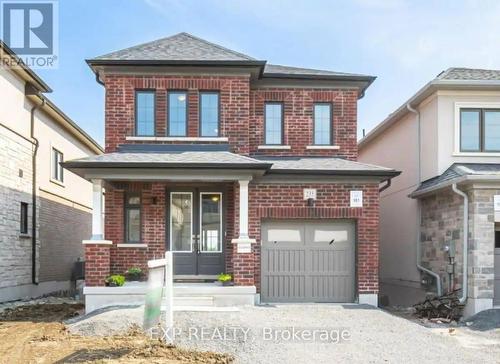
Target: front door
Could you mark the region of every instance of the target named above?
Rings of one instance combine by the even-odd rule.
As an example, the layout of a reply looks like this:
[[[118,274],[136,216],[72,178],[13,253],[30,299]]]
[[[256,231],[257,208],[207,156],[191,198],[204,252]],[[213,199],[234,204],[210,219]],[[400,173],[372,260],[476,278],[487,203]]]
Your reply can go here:
[[[198,276],[202,278],[211,278],[224,271],[224,236],[223,193],[217,190],[201,188],[185,188],[181,189],[174,189],[169,191],[168,212],[168,232],[167,239],[169,243],[168,248],[174,252],[174,273],[177,277],[190,276]]]

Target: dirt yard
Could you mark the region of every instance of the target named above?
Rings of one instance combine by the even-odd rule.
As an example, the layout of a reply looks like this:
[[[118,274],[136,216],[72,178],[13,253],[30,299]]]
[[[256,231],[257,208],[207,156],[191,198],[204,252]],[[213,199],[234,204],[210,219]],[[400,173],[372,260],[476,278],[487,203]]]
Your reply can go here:
[[[79,304],[37,304],[9,308],[0,313],[0,363],[12,364],[19,363],[149,363],[231,363],[232,359],[228,356],[214,353],[182,350],[174,347],[170,347],[158,341],[152,340],[145,336],[138,330],[131,330],[126,334],[118,336],[102,337],[86,337],[70,334],[61,321],[77,316],[82,312],[83,306]]]

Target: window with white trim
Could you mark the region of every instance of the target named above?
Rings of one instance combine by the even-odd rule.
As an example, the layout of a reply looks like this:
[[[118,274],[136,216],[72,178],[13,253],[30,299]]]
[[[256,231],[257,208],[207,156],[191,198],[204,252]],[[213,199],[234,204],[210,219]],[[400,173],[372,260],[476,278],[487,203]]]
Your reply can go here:
[[[63,153],[54,148],[52,148],[52,162],[51,175],[52,179],[57,181],[62,182],[64,181],[64,177],[63,168],[61,164],[63,161]]]
[[[465,108],[460,108],[460,152],[500,152],[500,109]]]

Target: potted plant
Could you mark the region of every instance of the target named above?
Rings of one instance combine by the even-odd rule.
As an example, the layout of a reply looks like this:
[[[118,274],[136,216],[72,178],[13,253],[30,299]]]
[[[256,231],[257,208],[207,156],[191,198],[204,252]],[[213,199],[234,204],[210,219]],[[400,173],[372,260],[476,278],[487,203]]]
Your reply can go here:
[[[125,274],[128,281],[139,281],[141,280],[143,276],[143,272],[141,268],[137,267],[132,267],[127,270]]]
[[[114,274],[116,275],[111,275],[106,278],[105,281],[105,285],[111,287],[119,287],[124,285],[125,281],[125,277],[126,276]]]
[[[233,275],[229,274],[222,273],[218,275],[218,282],[223,286],[230,286],[234,285],[233,281],[232,280],[232,276]]]

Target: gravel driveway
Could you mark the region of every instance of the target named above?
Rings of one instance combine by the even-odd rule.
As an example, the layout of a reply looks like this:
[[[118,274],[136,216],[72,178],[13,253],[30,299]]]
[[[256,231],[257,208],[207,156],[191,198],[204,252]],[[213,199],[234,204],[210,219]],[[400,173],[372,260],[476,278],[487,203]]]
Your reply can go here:
[[[174,318],[178,331],[176,345],[202,350],[231,353],[236,357],[238,363],[294,363],[385,363],[500,363],[500,329],[481,332],[462,327],[450,331],[446,328],[430,329],[413,322],[378,309],[356,305],[315,304],[311,305],[289,305],[246,307],[237,312],[174,312]],[[79,333],[111,335],[111,330],[121,330],[135,322],[141,325],[143,309],[139,308],[106,312],[90,317],[70,326],[70,330]],[[293,329],[301,335],[292,342],[287,338]],[[305,333],[307,329],[317,337],[314,341]],[[337,334],[344,335],[344,340],[337,340]]]

